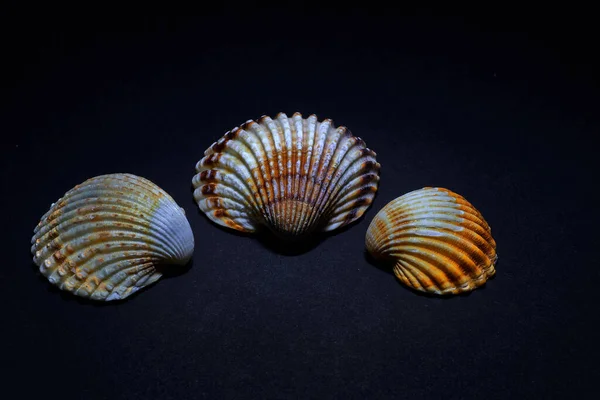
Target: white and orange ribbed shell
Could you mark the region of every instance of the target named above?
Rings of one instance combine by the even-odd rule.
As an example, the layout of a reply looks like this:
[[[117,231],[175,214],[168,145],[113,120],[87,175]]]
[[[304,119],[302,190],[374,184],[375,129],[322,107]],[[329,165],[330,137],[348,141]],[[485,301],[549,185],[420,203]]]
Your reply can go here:
[[[362,139],[356,137],[345,127],[335,127],[330,118],[319,122],[316,116],[312,115],[305,119],[297,112],[290,118],[281,112],[275,119],[265,116],[255,121],[250,121],[228,132],[218,141],[205,151],[204,157],[196,165],[197,174],[193,177],[194,197],[200,209],[215,223],[241,231],[252,232],[265,225],[282,237],[297,237],[315,231],[330,231],[348,224],[361,217],[372,202],[378,187],[380,165],[375,161],[376,154],[366,146]]]
[[[155,267],[170,264],[185,265],[192,256],[194,245],[193,233],[183,211],[165,191],[147,179],[129,174],[109,174],[92,178],[76,186],[59,199],[41,219],[34,231],[31,250],[34,255],[34,261],[43,275],[52,283],[62,289],[82,297],[106,301],[123,299],[158,280],[163,273]]]
[[[495,266],[497,259],[496,244],[491,234],[491,228],[477,209],[461,196],[447,189],[428,187],[405,194],[386,205],[373,219],[366,233],[366,246],[368,251],[375,259],[386,260],[394,264],[394,273],[403,283],[419,291],[441,294],[454,294],[470,291],[484,284],[495,272]]]

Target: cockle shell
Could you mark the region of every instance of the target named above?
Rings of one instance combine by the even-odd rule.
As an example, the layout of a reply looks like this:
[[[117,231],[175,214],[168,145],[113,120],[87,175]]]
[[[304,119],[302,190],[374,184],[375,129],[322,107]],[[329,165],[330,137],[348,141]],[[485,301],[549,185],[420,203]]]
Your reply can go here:
[[[185,265],[192,256],[194,245],[193,233],[183,211],[166,192],[147,179],[129,174],[110,174],[91,178],[70,190],[50,208],[35,228],[31,248],[35,263],[46,278],[61,289],[83,297],[106,301],[123,299],[158,280],[162,274],[156,266],[171,264]]]
[[[355,136],[345,127],[335,127],[330,118],[319,122],[314,114],[305,119],[297,112],[290,118],[281,112],[274,120],[265,115],[256,121],[250,121],[228,132],[218,141],[205,151],[204,156],[196,165],[197,174],[193,177],[194,197],[200,209],[215,223],[241,231],[253,232],[263,224],[284,238],[298,237],[316,230],[330,231],[348,224],[361,217],[372,202],[378,187],[380,165],[375,161],[376,153],[366,147],[363,140]]]
[[[496,243],[491,235],[491,228],[480,213],[463,197],[447,189],[426,187],[406,194],[387,204],[373,219],[366,233],[366,246],[368,251],[374,258],[391,261],[394,265],[395,275],[405,284],[417,290],[439,294],[454,294],[470,291],[484,284],[488,278],[495,274],[495,264],[497,260]]]

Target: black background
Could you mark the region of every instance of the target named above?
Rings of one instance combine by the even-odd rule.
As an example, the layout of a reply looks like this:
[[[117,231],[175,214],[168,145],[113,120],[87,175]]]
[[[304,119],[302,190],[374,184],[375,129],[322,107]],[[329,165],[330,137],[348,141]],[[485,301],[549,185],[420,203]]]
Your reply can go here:
[[[3,261],[1,269],[3,392],[50,397],[119,399],[250,398],[557,398],[591,394],[599,375],[596,325],[598,318],[596,289],[598,280],[596,187],[597,181],[598,79],[591,19],[578,17],[447,18],[417,17],[366,19],[359,16],[288,19],[290,10],[231,18],[146,18],[94,21],[84,18],[42,19],[3,17],[2,158]],[[247,120],[280,112],[314,114],[348,127],[377,152],[382,168],[379,195],[365,217],[348,229],[326,236],[318,245],[292,255],[257,239],[216,227],[199,212],[192,198],[191,179],[204,150],[228,130]],[[185,210],[197,240],[192,267],[121,303],[95,304],[56,290],[37,271],[31,260],[30,240],[40,216],[68,189],[90,177],[111,172],[129,172],[146,177],[166,189]],[[487,218],[498,245],[497,277],[469,295],[444,298],[422,296],[403,287],[387,269],[371,264],[364,256],[364,234],[373,215],[393,198],[425,186],[443,186],[466,196]]]

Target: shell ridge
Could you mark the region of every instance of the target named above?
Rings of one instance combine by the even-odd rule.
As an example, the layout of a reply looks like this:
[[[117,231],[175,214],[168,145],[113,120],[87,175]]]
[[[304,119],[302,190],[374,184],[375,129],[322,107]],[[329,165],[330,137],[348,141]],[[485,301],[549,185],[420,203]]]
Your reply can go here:
[[[88,295],[93,298],[95,293],[101,288],[103,289],[107,287],[105,282],[109,282],[113,285],[113,289],[107,291],[109,296],[116,290],[120,287],[120,286],[130,275],[126,273],[129,269],[133,269],[138,266],[131,266],[131,267],[120,269],[115,271],[110,275],[106,277],[89,292]],[[139,265],[145,265],[149,267],[144,268],[139,272],[144,272],[152,269],[152,263],[143,263]],[[119,281],[113,282],[112,279],[120,273],[124,278]]]
[[[342,194],[340,200],[339,198],[339,203],[356,203],[362,202],[362,200],[365,200],[363,205],[360,207],[367,206],[367,208],[374,199],[374,195],[377,189],[378,182],[377,175],[373,174],[366,174],[361,177],[355,178],[362,180],[371,178],[372,180],[369,182],[364,184],[364,186],[360,186],[360,184],[355,184],[353,191],[346,191],[346,193]],[[332,214],[339,212],[340,208],[332,211]]]
[[[356,183],[362,181],[364,177],[372,176],[373,178],[372,184],[374,185],[378,184],[379,179],[376,173],[361,175],[358,173],[353,173],[353,178],[341,189],[336,193],[334,198],[331,201],[326,210],[327,214],[332,218],[335,216],[337,218],[342,218],[344,210],[340,211],[338,204],[345,204],[341,201],[349,194],[352,195],[351,190],[356,190],[356,186],[360,186]],[[374,197],[374,192],[373,192],[364,196],[369,200],[364,206],[368,208]],[[356,214],[353,219],[349,220],[345,224],[349,223],[360,217],[360,215]]]
[[[474,221],[484,221],[480,214],[473,211],[472,207],[469,207],[456,203],[441,201],[433,199],[425,202],[414,203],[410,202],[403,205],[403,209],[406,212],[414,210],[422,210],[424,204],[428,204],[428,209],[439,211],[444,211],[448,212],[449,209],[456,210],[472,217]],[[433,204],[430,207],[429,204]]]
[[[116,192],[122,198],[118,198],[119,202],[126,202],[131,208],[131,204],[135,204],[136,208],[140,208],[147,209],[151,207],[148,201],[143,201],[139,197],[139,193],[132,190],[123,191],[121,190],[117,191],[113,188],[103,188],[96,186],[85,186],[68,198],[64,197],[52,207],[50,208],[48,217],[41,219],[43,221],[50,217],[54,212],[67,208],[69,210],[79,208],[79,205],[95,201],[99,204],[106,204],[103,202],[110,201],[106,199]],[[67,200],[69,204],[65,204]]]
[[[329,130],[330,124],[327,120],[316,124],[315,133],[315,146],[313,152],[313,156],[311,160],[311,165],[309,169],[309,175],[310,179],[305,198],[306,203],[312,204],[314,192],[319,185],[320,187],[319,177],[321,177],[323,165],[326,160],[327,153],[326,148],[328,142],[330,138],[330,134]]]
[[[236,128],[231,132],[235,132],[235,138],[226,143],[224,152],[215,154],[219,157],[216,165],[210,165],[210,170],[219,170],[230,171],[242,181],[246,183],[244,186],[254,198],[256,203],[262,206],[263,202],[259,188],[263,187],[264,183],[259,175],[255,175],[255,170],[259,168],[260,162],[253,149],[256,144],[256,140],[252,134],[240,128]]]
[[[316,206],[319,210],[326,210],[328,201],[330,198],[340,176],[338,173],[340,168],[340,165],[348,152],[353,146],[347,135],[347,128],[341,127],[335,130],[337,135],[336,146],[327,166],[327,173],[324,174],[327,178],[326,184],[322,189],[315,202]]]
[[[129,270],[122,270],[115,274],[111,279],[111,281],[112,289],[107,289],[105,284],[101,289],[102,284],[96,286],[89,295],[92,298],[98,297],[101,298],[105,297],[112,300],[119,300],[125,298],[139,290],[138,282],[147,282],[149,277],[156,273],[152,267],[147,267],[142,270],[130,273]],[[156,280],[162,275],[158,274]],[[118,280],[112,281],[112,280],[118,277]],[[97,293],[101,293],[98,296]]]
[[[444,242],[468,253],[469,254],[476,253],[482,260],[485,264],[485,259],[489,258],[484,250],[475,243],[473,243],[466,237],[458,235],[454,235],[454,231],[445,230],[442,228],[436,229],[440,235],[440,238],[436,238],[429,236],[423,236],[420,232],[423,228],[410,227],[410,228],[398,230],[388,235],[379,248],[379,252],[384,252],[391,248],[405,242],[404,240],[411,237],[411,235],[425,238],[429,241],[435,242],[443,239],[447,239]]]
[[[352,185],[352,179],[347,179],[346,177],[353,164],[354,164],[359,160],[354,160],[348,167],[348,169],[345,169],[342,175],[338,177],[336,177],[334,189],[327,199],[325,205],[323,206],[326,214],[330,217],[334,212],[336,207],[341,204],[344,197],[347,193],[354,189],[354,185]],[[354,171],[350,173],[354,176]]]
[[[325,120],[328,122],[327,129],[327,136],[325,140],[324,146],[326,150],[323,152],[318,169],[318,176],[324,177],[318,185],[320,190],[316,190],[316,184],[313,188],[310,198],[310,203],[314,205],[315,212],[310,217],[308,223],[310,225],[315,224],[317,219],[322,211],[322,203],[324,198],[327,198],[331,195],[330,190],[331,179],[335,172],[332,165],[337,161],[338,149],[342,146],[344,137],[341,132],[333,127],[333,122],[329,120]]]
[[[294,173],[293,170],[293,161],[292,157],[293,153],[293,139],[289,120],[286,115],[281,113],[277,115],[277,120],[283,139],[283,143],[284,155],[283,159],[284,163],[284,171],[286,171],[286,178],[284,186],[284,198],[289,199],[292,194],[292,186]]]
[[[323,165],[327,157],[327,145],[331,137],[331,120],[325,120],[315,124],[315,144],[309,175],[308,185],[305,196],[304,202],[311,207],[310,212],[303,215],[304,218],[302,223],[307,229],[311,229],[311,221],[313,221],[315,215],[319,215],[319,210],[315,204],[315,193],[322,189]]]
[[[126,237],[130,240],[135,238],[127,235],[129,234],[146,235],[154,239],[149,243],[160,248],[165,242],[165,238],[156,237],[154,233],[148,232],[148,228],[144,226],[139,227],[139,229],[132,229],[132,226],[114,227],[110,224],[118,220],[115,217],[115,220],[108,220],[99,223],[89,224],[88,221],[64,221],[65,226],[60,228],[62,241],[71,241],[78,238],[82,240],[89,241],[97,239],[97,234],[93,231],[101,228],[106,229],[110,229],[110,235],[117,240],[121,240]],[[134,241],[144,242],[141,238],[136,237]],[[109,237],[105,236],[102,241],[105,242]]]
[[[110,263],[105,264],[101,263],[91,267],[86,267],[92,261],[103,258],[106,262],[107,257],[112,260],[111,254],[117,251],[141,257],[140,252],[145,252],[147,257],[155,260],[159,260],[163,258],[163,254],[153,249],[140,248],[139,245],[144,243],[141,241],[129,241],[122,241],[120,245],[115,245],[111,242],[107,242],[112,246],[106,247],[106,243],[94,245],[90,245],[86,242],[73,246],[73,253],[66,255],[61,253],[62,259],[57,260],[53,253],[47,253],[35,258],[40,262],[40,271],[46,275],[45,271],[52,273],[59,269],[65,269],[70,270],[68,267],[73,263],[77,262],[75,269],[79,268],[83,268],[85,272],[93,272],[99,267],[107,267]],[[46,262],[49,261],[50,265]]]
[[[81,264],[78,265],[85,265],[92,260],[110,255],[114,250],[106,250],[118,247],[113,243],[119,241],[122,243],[119,247],[119,251],[145,251],[149,257],[153,257],[159,260],[164,254],[151,248],[141,247],[144,243],[142,240],[132,241],[134,240],[120,241],[118,237],[113,240],[90,245],[89,241],[85,241],[76,243],[69,243],[67,251],[65,246],[59,250],[50,250],[44,249],[37,252],[33,259],[40,264],[40,270],[53,270],[76,260]]]
[[[332,195],[329,203],[327,209],[330,213],[332,207],[334,207],[343,196],[354,188],[354,185],[348,184],[350,183],[362,174],[367,174],[373,171],[365,171],[360,167],[363,161],[368,162],[371,156],[359,154],[361,152],[356,152],[354,159],[349,151],[345,158],[350,157],[342,175],[341,175],[337,181],[337,186],[335,191]],[[355,145],[353,149],[360,147]],[[372,172],[376,175],[376,171]]]
[[[295,171],[293,181],[294,179],[292,199],[296,200],[300,198],[300,193],[302,181],[303,162],[302,151],[305,142],[304,135],[304,122],[301,115],[295,113],[292,117],[290,125],[292,128],[292,138],[295,144],[293,155],[293,171]],[[297,226],[298,223],[296,209],[292,207],[292,216],[291,218],[293,226]]]
[[[219,184],[226,184],[233,188],[237,188],[234,184],[226,181],[225,176],[240,183],[240,187],[243,188],[243,195],[251,204],[254,208],[259,209],[262,205],[262,199],[256,189],[257,183],[252,175],[250,166],[247,162],[246,158],[242,156],[240,152],[232,147],[227,147],[224,154],[241,160],[244,168],[234,168],[224,161],[218,165],[218,168],[210,169],[205,169],[196,174],[193,179],[193,185],[196,189],[200,189],[204,186],[213,183],[212,179]],[[202,175],[205,170],[209,172],[203,179]],[[241,141],[237,144],[245,147]],[[215,171],[214,176],[212,176],[212,171]],[[229,172],[229,174],[223,174],[223,172]],[[252,183],[248,182],[249,179]]]
[[[84,189],[90,189],[99,187],[114,190],[129,192],[134,192],[137,194],[144,194],[144,192],[149,192],[155,196],[163,194],[161,190],[157,190],[149,181],[140,178],[136,178],[132,175],[118,174],[106,175],[89,179],[71,190],[69,197],[76,191],[80,192]]]
[[[94,285],[107,287],[114,284],[110,279],[114,274],[126,268],[136,261],[140,263],[147,262],[150,258],[141,257],[137,254],[130,255],[123,260],[115,263],[111,260],[106,260],[98,265],[89,268],[79,267],[78,271],[74,273],[70,271],[71,273],[63,283],[59,287],[64,290],[69,285],[71,289],[66,289],[76,293],[83,289],[90,295],[94,289]],[[58,274],[58,270],[53,270],[48,276],[50,280]],[[106,268],[110,271],[103,276],[102,273]],[[82,278],[76,276],[83,273]]]
[[[462,252],[451,244],[432,238],[428,238],[427,242],[412,243],[408,242],[398,245],[391,249],[391,254],[417,248],[424,254],[438,254],[454,263],[459,273],[455,274],[458,280],[462,276],[472,277],[481,274],[482,266],[486,264],[484,260],[479,261],[473,258],[470,253]],[[440,261],[442,266],[450,267],[447,262]],[[482,258],[486,257],[481,253]],[[453,276],[455,275],[453,271]]]
[[[401,271],[403,276],[409,283],[413,287],[417,289],[423,289],[427,287],[433,287],[437,290],[439,290],[436,284],[430,276],[426,273],[420,270],[419,266],[415,263],[408,260],[399,260],[394,267],[394,271],[401,280],[401,276],[397,273]]]
[[[302,118],[302,114],[295,113],[293,117],[296,123],[298,139],[297,154],[297,189],[294,194],[294,200],[298,201],[302,201],[304,195],[308,177],[308,172],[309,164],[306,162],[310,160],[312,149],[312,137],[308,129],[309,124],[307,120]],[[292,219],[294,228],[292,233],[296,234],[301,231],[301,217],[300,208],[295,207],[291,204],[292,210]]]
[[[137,282],[138,282],[145,277],[149,277],[156,273],[157,273],[154,267],[151,263],[141,264],[119,271],[110,277],[112,278],[116,276],[121,272],[123,279],[114,282],[114,288],[108,292],[108,297],[113,296],[114,299],[120,299],[128,296],[138,290]],[[101,285],[97,285],[89,296],[94,296],[94,294]],[[127,272],[134,269],[134,273]],[[123,297],[126,292],[128,294]],[[160,278],[161,274],[158,274]],[[117,294],[117,296],[113,295]]]
[[[272,205],[272,200],[275,195],[275,191],[272,185],[272,180],[273,180],[271,168],[270,154],[273,155],[273,150],[270,144],[271,135],[268,134],[268,130],[263,125],[253,122],[249,124],[250,131],[260,146],[258,150],[262,153],[263,158],[258,154],[254,154],[259,162],[258,164],[260,171],[263,176],[264,194],[264,203],[271,222],[276,224],[276,216],[268,205]]]
[[[282,171],[285,171],[285,181],[282,180],[283,188],[283,199],[290,200],[293,196],[293,184],[295,177],[293,157],[293,136],[289,122],[289,120],[285,114],[279,113],[276,118],[278,126],[281,131],[283,146],[283,167]],[[291,218],[291,210],[287,202],[284,212]]]
[[[136,291],[155,282],[159,279],[161,278],[162,274],[157,271],[155,271],[151,273],[148,273],[143,276],[134,283],[135,287],[131,289],[133,290],[131,291]]]
[[[251,215],[247,214],[245,209],[242,204],[231,200],[229,198],[220,196],[222,197],[214,197],[204,198],[197,202],[201,210],[207,214],[212,221],[220,225],[228,225],[226,221],[232,221],[241,218],[250,222]],[[217,204],[211,200],[218,200]],[[250,223],[253,229],[253,224]]]
[[[72,283],[74,285],[78,283],[77,288],[89,281],[86,279],[91,276],[96,276],[98,272],[112,266],[116,270],[120,270],[126,267],[136,260],[143,260],[140,262],[145,262],[149,261],[156,262],[160,260],[160,258],[155,256],[144,256],[141,251],[126,250],[120,252],[113,250],[112,252],[102,253],[104,257],[104,261],[91,265],[87,263],[82,266],[69,269],[70,274],[64,284]],[[59,266],[45,271],[40,269],[40,272],[46,276],[54,273]],[[76,274],[85,274],[84,278],[78,278]],[[116,254],[120,254],[113,257],[110,256]]]
[[[282,162],[280,157],[282,152],[281,143],[275,121],[268,117],[264,117],[260,119],[265,133],[260,136],[264,146],[266,156],[265,163],[268,167],[270,183],[272,188],[269,199],[269,203],[274,217],[273,222],[282,230],[286,230],[286,218],[288,215],[285,211],[281,209],[281,203],[283,190],[281,184],[284,178],[281,167]]]
[[[422,273],[428,277],[434,285],[438,291],[442,291],[453,285],[452,275],[453,276],[451,267],[445,268],[442,267],[448,267],[442,263],[439,259],[427,257],[430,253],[412,252],[409,254],[404,253],[402,260],[406,262],[409,261],[414,261],[415,269],[418,273]]]
[[[342,203],[342,205],[334,210],[330,215],[330,223],[337,222],[346,218],[348,213],[354,210],[358,212],[366,205],[370,204],[371,196],[370,192],[369,194],[360,195],[356,197],[349,199],[350,203]],[[360,216],[355,215],[356,218],[353,218],[353,220]],[[357,208],[357,203],[359,205]]]
[[[247,196],[251,197],[253,203],[262,204],[262,199],[257,189],[260,184],[256,179],[252,172],[254,167],[248,163],[253,160],[253,165],[257,166],[258,162],[254,156],[250,151],[249,146],[243,139],[236,141],[235,146],[227,144],[224,152],[220,154],[219,163],[216,165],[208,165],[212,159],[203,158],[200,162],[201,166],[197,170],[195,186],[200,187],[212,183],[212,179],[222,181],[218,176],[221,171],[229,172],[242,183],[242,187]],[[242,157],[241,151],[252,154],[252,160],[248,157]],[[209,172],[203,177],[203,171]],[[241,161],[241,166],[237,161]]]
[[[407,221],[413,221],[416,223],[423,223],[435,220],[442,221],[450,226],[457,227],[453,230],[458,231],[457,228],[468,229],[476,233],[487,241],[491,236],[483,224],[482,224],[477,220],[470,219],[468,215],[457,212],[452,212],[449,208],[443,211],[429,212],[422,210],[412,213],[392,214],[389,218],[399,225],[403,225]]]
[[[394,264],[393,271],[400,281],[407,285],[413,287],[417,288],[416,287],[415,285],[411,284],[411,280],[408,277],[405,272],[405,268],[401,266],[402,262],[399,260]]]
[[[261,124],[254,122],[250,122],[249,127],[257,142],[261,146],[257,149],[261,153],[255,153],[256,159],[259,161],[258,164],[260,171],[263,177],[264,193],[264,204],[267,205],[266,209],[269,214],[271,222],[275,223],[275,216],[267,206],[273,203],[271,202],[275,195],[275,191],[272,185],[273,177],[271,170],[272,157],[273,151],[270,140],[272,138],[267,127],[267,129]]]
[[[291,138],[288,134],[287,125],[283,125],[287,122],[287,118],[285,121],[278,119],[276,123],[282,145],[280,157],[281,162],[280,169],[280,179],[279,179],[281,190],[280,200],[285,201],[283,204],[283,212],[287,216],[288,226],[286,226],[286,231],[289,231],[292,227],[290,199],[292,196],[291,190],[292,190],[293,175],[291,157],[292,153],[291,142]]]
[[[118,223],[123,225],[123,228],[127,228],[130,224],[138,227],[138,229],[133,229],[134,232],[148,235],[159,241],[165,239],[159,234],[167,232],[163,222],[163,226],[156,227],[158,232],[147,232],[150,225],[150,220],[136,220],[137,214],[128,212],[124,207],[120,207],[114,210],[96,210],[89,213],[78,213],[77,209],[64,214],[59,218],[54,220],[57,224],[51,227],[60,231],[64,238],[70,238],[71,230],[80,228],[84,225],[90,225],[90,229],[93,229],[94,225],[101,227],[105,227],[110,223]],[[40,244],[48,243],[51,235],[51,230],[47,230],[42,236],[35,238],[40,240]],[[133,221],[120,216],[123,214],[134,217]],[[117,232],[126,232],[128,229],[122,229]]]
[[[488,228],[487,223],[478,209],[477,209],[462,196],[451,191],[447,190],[436,190],[431,188],[429,189],[422,189],[423,193],[418,193],[420,190],[413,191],[393,201],[405,202],[408,204],[416,203],[416,208],[420,204],[435,202],[445,203],[453,206],[458,209],[460,209],[476,217],[481,220],[486,228]],[[405,196],[408,196],[404,199],[401,199]]]
[[[307,205],[306,200],[308,191],[311,184],[311,178],[310,173],[311,173],[314,160],[313,154],[315,146],[315,141],[317,134],[317,122],[315,117],[311,114],[307,119],[302,121],[304,126],[303,133],[303,138],[304,142],[303,149],[306,149],[306,154],[302,161],[302,175],[303,179],[298,200]],[[297,219],[295,234],[298,234],[304,231],[305,214],[296,212],[298,214]],[[295,207],[297,211],[304,210],[301,208]]]
[[[249,153],[253,158],[257,167],[250,171],[255,183],[257,192],[261,200],[261,205],[265,219],[272,222],[273,216],[269,213],[268,206],[269,202],[268,191],[268,177],[263,177],[265,168],[264,164],[256,151],[256,147],[262,147],[262,143],[256,134],[247,132],[242,129],[242,134],[238,137],[242,140],[246,142],[250,150]]]
[[[195,243],[193,233],[182,209],[172,199],[168,200],[161,199],[155,213],[152,216],[150,224],[153,230],[162,231],[165,233],[163,242],[166,242],[170,245],[165,248],[165,252],[173,253],[169,261],[177,264],[177,263],[185,265],[192,255]],[[168,251],[173,248],[173,251]]]
[[[350,151],[354,147],[353,145],[342,161],[340,168],[342,172],[334,177],[334,189],[328,198],[324,206],[326,213],[330,214],[332,210],[331,209],[337,205],[343,194],[352,189],[352,185],[346,185],[353,180],[351,179],[347,179],[347,175],[350,174],[353,176],[360,173],[359,170],[351,171],[354,168],[355,164],[359,162],[360,158],[357,158],[346,160]]]
[[[205,201],[206,208],[207,210],[218,209],[225,209],[224,205],[218,206],[213,203],[215,202],[210,202],[211,199],[225,199],[232,203],[240,206],[235,210],[245,211],[246,209],[242,199],[234,197],[227,192],[216,192],[216,195],[212,195],[208,196],[201,193],[201,189],[199,188],[194,191],[194,197],[197,197],[197,202]],[[225,184],[219,185],[225,187],[233,191],[234,188]],[[253,208],[250,212],[256,212]]]
[[[211,194],[202,193],[202,188],[195,189],[193,194],[194,198],[198,204],[202,203],[204,205],[203,210],[220,209],[226,209],[227,206],[231,205],[234,209],[242,211],[246,214],[254,212],[254,209],[247,210],[245,200],[242,196],[237,196],[236,191],[231,187],[225,184],[222,185],[217,185]]]
[[[277,182],[273,184],[278,187],[278,195],[276,200],[281,200],[285,199],[285,190],[286,170],[284,167],[285,163],[284,156],[287,152],[285,146],[285,139],[283,136],[279,121],[268,118],[266,123],[271,133],[271,136],[273,140],[273,146],[276,157],[276,163],[275,163],[277,174],[273,177]]]
[[[258,161],[255,155],[251,150],[253,139],[244,131],[233,131],[238,132],[235,146],[227,144],[225,153],[219,153],[223,156],[219,160],[219,164],[210,167],[209,171],[221,171],[230,172],[230,174],[224,174],[235,178],[246,183],[242,187],[247,188],[248,194],[252,196],[254,200],[251,203],[251,208],[257,211],[264,209],[262,196],[260,188],[262,187],[260,176],[255,175],[255,171],[258,167]],[[209,217],[214,222],[221,225],[228,226],[226,222],[219,217],[211,214]],[[200,174],[200,183],[196,186],[200,189],[209,184],[202,180],[202,171]],[[240,152],[244,149],[246,149],[244,154],[249,154],[249,156],[242,157]],[[234,160],[239,159],[242,165],[238,168],[235,167],[239,164]],[[266,218],[265,213],[261,213],[261,218]],[[197,203],[205,197],[203,195],[200,199],[196,199]],[[215,172],[215,180],[219,173]],[[235,154],[241,155],[236,158]],[[227,158],[232,157],[230,162]],[[243,148],[238,150],[238,146]],[[220,182],[224,181],[222,178]]]
[[[460,214],[460,218],[454,217],[459,214],[447,214],[420,212],[419,213],[409,214],[392,215],[388,218],[393,221],[398,230],[404,229],[411,226],[420,225],[424,227],[428,227],[433,228],[442,226],[449,231],[458,235],[459,233],[467,234],[480,245],[485,247],[487,252],[491,247],[490,241],[491,235],[486,231],[484,227],[470,220],[463,218],[465,216]],[[466,235],[459,235],[463,237]],[[408,224],[409,221],[412,225]]]

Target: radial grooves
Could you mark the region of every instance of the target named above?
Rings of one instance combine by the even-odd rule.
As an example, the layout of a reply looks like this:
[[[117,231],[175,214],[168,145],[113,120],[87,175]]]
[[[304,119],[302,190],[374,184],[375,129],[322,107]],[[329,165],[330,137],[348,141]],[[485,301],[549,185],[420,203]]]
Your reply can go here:
[[[480,212],[461,196],[446,189],[426,188],[408,193],[390,202],[375,216],[368,229],[366,237],[367,250],[377,259],[395,260],[395,273],[402,282],[416,289],[442,294],[469,291],[483,284],[491,276],[495,274],[496,246],[489,227]]]
[[[213,193],[216,185],[221,185],[240,194],[240,197],[253,206],[252,210],[258,209],[262,199],[256,197],[252,192],[257,193],[254,187],[248,186],[247,179],[252,179],[251,176],[244,176],[238,177],[238,172],[226,164],[222,164],[219,170],[214,169],[210,170],[203,170],[195,176],[193,182],[195,189],[194,194],[196,201],[200,201],[203,197],[207,197]]]
[[[117,237],[143,240],[150,244],[154,245],[166,259],[172,258],[176,258],[176,253],[173,249],[173,241],[159,225],[150,230],[150,223],[146,221],[142,221],[124,218],[117,213],[107,212],[97,212],[88,217],[82,216],[73,217],[63,220],[54,229],[59,232],[61,242],[69,242],[76,239],[103,240],[115,236],[119,236]],[[41,237],[34,236],[36,246],[43,246],[53,239],[50,231]]]
[[[298,200],[302,202],[306,201],[311,181],[314,177],[310,175],[314,161],[313,155],[315,151],[317,130],[315,115],[310,115],[307,120],[303,120],[303,141],[301,171],[301,178],[298,196]],[[295,226],[296,228],[293,233],[296,234],[303,232],[305,229],[304,223],[306,218],[307,207],[298,207],[296,206],[294,211],[296,215],[295,220],[296,221]]]
[[[252,230],[255,225],[264,224],[284,236],[303,235],[316,229],[329,230],[352,221],[362,215],[371,202],[376,192],[378,179],[371,176],[361,180],[362,175],[377,175],[379,166],[375,161],[375,153],[366,148],[362,140],[353,136],[345,127],[336,128],[331,120],[327,119],[320,122],[314,114],[305,119],[298,112],[289,117],[280,112],[274,120],[264,115],[256,121],[249,121],[229,132],[210,147],[196,167],[197,172],[192,181],[194,188],[194,197],[200,208],[216,223],[241,230]],[[328,222],[335,208],[346,211],[342,221]],[[233,225],[232,220],[243,215],[247,219],[242,223]],[[351,204],[337,204],[341,198]],[[236,174],[237,180],[228,177]],[[347,189],[344,185],[354,185]]]
[[[193,250],[193,234],[182,210],[167,193],[146,179],[128,174],[110,174],[92,178],[70,190],[46,212],[34,230],[31,250],[34,255],[34,262],[40,267],[40,271],[51,283],[80,295],[100,300],[110,300],[124,298],[145,285],[155,281],[161,276],[154,271],[154,266],[159,263],[186,263]]]
[[[440,288],[436,283],[426,272],[421,270],[418,260],[412,260],[409,258],[398,261],[394,268],[394,272],[400,279],[404,278],[405,283],[417,290],[427,290],[436,292],[440,292]]]
[[[343,187],[333,196],[333,200],[326,207],[326,212],[329,217],[330,223],[337,223],[337,226],[345,225],[360,217],[363,214],[358,212],[360,208],[355,208],[357,212],[345,214],[341,212],[346,210],[345,206],[349,203],[353,207],[359,207],[364,204],[363,213],[373,200],[379,180],[378,173],[378,168],[379,164],[376,164],[376,168],[372,170],[368,168],[362,168],[354,171],[350,176],[342,177],[343,184],[338,184],[338,187]],[[358,205],[351,203],[354,199],[358,199],[362,195],[363,197]],[[358,192],[353,194],[353,190]],[[359,192],[364,189],[364,193]],[[361,162],[358,158],[357,162]]]
[[[323,202],[327,200],[330,194],[330,190],[332,179],[335,175],[337,171],[340,158],[340,150],[346,142],[344,134],[347,129],[335,129],[331,128],[332,122],[328,119],[327,121],[330,134],[326,142],[326,150],[317,175],[319,180],[319,189],[311,196],[310,203],[315,205],[315,210],[322,210]],[[308,222],[309,226],[315,223],[320,213],[314,212]],[[342,157],[346,154],[344,153]]]
[[[89,213],[80,213],[77,211],[71,212],[66,214],[58,220],[59,224],[53,224],[52,229],[57,229],[61,234],[64,240],[83,232],[94,230],[101,228],[114,228],[115,231],[134,234],[143,234],[148,237],[154,239],[153,243],[168,247],[168,243],[169,238],[165,236],[166,228],[163,221],[158,220],[152,230],[150,230],[151,221],[135,219],[131,214],[122,214],[121,210],[109,209],[108,210],[96,211]],[[39,239],[41,243],[49,242],[51,234],[50,230],[45,229],[42,231],[38,231],[34,236],[35,242]]]
[[[77,292],[84,289],[91,298],[96,293],[97,298],[101,297],[102,293],[106,288],[106,298],[127,276],[140,271],[137,268],[142,264],[143,270],[147,270],[148,273],[155,273],[154,263],[158,260],[147,257],[136,256],[123,253],[127,258],[123,257],[122,259],[117,261],[113,260],[109,263],[103,263],[86,272],[84,276],[84,281],[78,286],[71,290]],[[77,272],[73,276],[77,277]],[[61,288],[63,290],[64,284]]]
[[[202,164],[204,159],[199,162],[196,168],[198,173],[194,178],[194,187],[200,187],[202,182],[203,184],[220,183],[230,185],[240,191],[243,197],[247,198],[247,201],[255,205],[260,203],[261,199],[257,196],[256,187],[249,172],[250,168],[247,163],[247,159],[240,157],[240,147],[246,147],[241,141],[236,141],[230,145],[226,145],[224,152],[217,169],[206,169]],[[245,168],[236,168],[236,164],[239,159]],[[237,181],[237,186],[232,182],[226,182],[225,178]],[[248,180],[252,181],[249,184]]]
[[[267,129],[265,129],[259,124],[249,120],[245,125],[242,126],[244,130],[250,129],[251,134],[258,144],[255,155],[257,160],[259,160],[259,175],[262,179],[262,183],[264,187],[263,194],[263,204],[272,204],[274,191],[272,185],[272,180],[271,165],[273,161],[272,156],[273,151],[269,143]],[[267,158],[260,159],[258,154],[265,154]],[[275,217],[271,214],[269,214],[269,220],[273,221]]]

